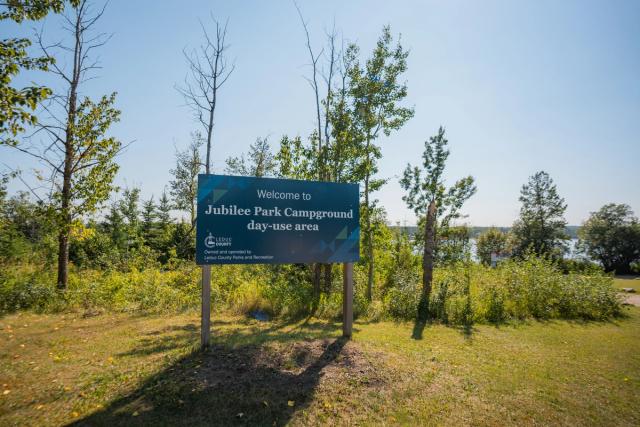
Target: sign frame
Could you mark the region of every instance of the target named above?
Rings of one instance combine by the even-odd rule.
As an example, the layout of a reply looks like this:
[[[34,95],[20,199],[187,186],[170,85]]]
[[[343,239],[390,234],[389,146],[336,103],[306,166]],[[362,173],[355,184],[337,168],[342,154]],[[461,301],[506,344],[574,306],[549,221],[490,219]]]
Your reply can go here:
[[[264,258],[252,259],[230,259],[214,260],[219,262],[198,262],[202,269],[201,318],[201,347],[204,351],[210,346],[211,280],[212,265],[224,264],[293,263],[331,262],[343,264],[343,338],[351,339],[353,326],[353,263],[359,261],[360,255],[359,241],[360,237],[360,214],[359,185],[340,183],[272,178],[243,177],[230,175],[198,174],[198,207],[196,219],[196,253],[197,261],[203,261],[203,253],[198,252],[211,232],[211,227],[205,228],[202,218],[208,209],[210,215],[216,202],[221,201],[219,195],[228,196],[229,204],[238,208],[238,203],[232,203],[238,199],[244,204],[241,209],[251,209],[252,216],[243,212],[242,216],[251,217],[260,212],[256,209],[255,202],[251,207],[250,199],[233,197],[233,190],[255,191],[258,185],[272,188],[283,184],[290,190],[282,193],[302,194],[304,189],[306,195],[312,194],[308,200],[288,199],[290,205],[298,206],[300,201],[307,202],[314,199],[313,193],[306,193],[312,189],[317,191],[316,195],[329,195],[333,201],[343,202],[338,208],[323,210],[322,200],[307,204],[313,207],[309,212],[317,212],[316,227],[308,227],[310,232],[319,231],[323,219],[328,219],[323,225],[330,224],[317,244],[309,245],[309,237],[300,232],[289,241],[294,248],[281,248],[288,243],[287,236],[278,238],[278,250],[289,250],[272,262],[259,262]],[[313,224],[312,219],[307,216],[301,219],[295,216],[289,224]],[[229,223],[237,230],[242,221],[236,218]],[[278,208],[274,203],[263,203],[267,209]],[[337,220],[349,220],[347,226]],[[293,226],[283,232],[293,231],[297,228]],[[206,180],[214,180],[218,187],[212,184]],[[345,206],[350,208],[351,215],[345,210]],[[283,219],[283,208],[278,219]],[[326,237],[336,235],[331,241]],[[300,252],[301,248],[306,250],[302,256]],[[348,203],[344,202],[350,198],[355,199]],[[241,183],[240,189],[233,187]],[[280,232],[272,228],[273,234]],[[225,184],[232,188],[223,188]],[[219,209],[220,215],[225,211]],[[232,245],[231,237],[228,245]]]
[[[360,232],[359,213],[359,184],[268,178],[245,177],[228,175],[200,174],[198,180],[196,239],[196,261],[197,265],[236,264],[284,264],[357,262],[360,256],[359,243]]]

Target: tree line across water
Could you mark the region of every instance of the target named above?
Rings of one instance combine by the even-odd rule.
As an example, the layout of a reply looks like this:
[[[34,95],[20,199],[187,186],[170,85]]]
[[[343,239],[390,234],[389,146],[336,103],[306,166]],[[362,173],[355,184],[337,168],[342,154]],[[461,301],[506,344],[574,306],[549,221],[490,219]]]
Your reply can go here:
[[[392,232],[386,223],[385,212],[373,195],[387,182],[378,176],[381,137],[391,135],[413,117],[413,109],[403,105],[409,87],[403,79],[409,53],[385,26],[372,52],[364,58],[357,43],[340,43],[336,31],[327,34],[325,47],[313,47],[306,22],[298,8],[311,67],[310,82],[316,125],[307,138],[283,136],[274,150],[266,138],[257,138],[246,154],[227,159],[225,172],[242,175],[361,183],[362,260],[356,267],[357,308],[361,313],[451,321],[491,320],[525,316],[603,318],[617,312],[615,293],[600,269],[622,273],[635,269],[640,258],[640,225],[628,206],[611,204],[592,214],[581,229],[581,244],[586,254],[601,265],[563,260],[567,206],[547,172],[536,172],[522,188],[520,216],[508,234],[493,228],[477,238],[478,258],[486,265],[492,252],[511,259],[494,271],[470,261],[469,229],[460,226],[463,204],[477,192],[473,176],[463,177],[447,188],[444,177],[449,150],[444,126],[425,142],[421,164],[407,166],[399,183],[405,191],[403,199],[419,219],[417,238],[411,241],[404,234]],[[215,20],[203,27],[203,44],[184,54],[189,72],[183,85],[177,87],[194,114],[196,126],[188,147],[176,153],[170,181],[161,196],[141,201],[139,188],[116,189],[114,183],[123,144],[108,133],[112,124],[120,119],[115,92],[96,99],[80,96],[82,86],[96,68],[92,56],[108,39],[96,29],[105,10],[86,0],[24,0],[4,4],[0,19],[19,23],[61,13],[66,24],[67,38],[51,43],[41,31],[33,39],[2,39],[0,144],[39,161],[41,168],[32,187],[15,165],[2,178],[0,205],[2,226],[0,256],[7,267],[0,275],[5,311],[19,307],[81,304],[123,308],[165,306],[183,308],[194,304],[192,292],[197,174],[210,172],[215,149],[215,112],[221,104],[219,89],[232,76],[234,65],[228,58],[227,25]],[[330,264],[224,267],[230,274],[214,279],[214,298],[237,310],[264,309],[276,314],[329,313],[338,305],[340,272]],[[59,81],[57,92],[45,86],[13,87],[12,78],[30,68],[53,74]],[[5,188],[10,179],[20,179],[29,189],[9,197]],[[42,54],[30,58],[27,48],[35,41]],[[548,296],[557,302],[548,309],[540,308]],[[52,278],[52,258],[56,258],[56,275]],[[87,290],[100,288],[96,298]],[[569,301],[581,294],[579,302]]]

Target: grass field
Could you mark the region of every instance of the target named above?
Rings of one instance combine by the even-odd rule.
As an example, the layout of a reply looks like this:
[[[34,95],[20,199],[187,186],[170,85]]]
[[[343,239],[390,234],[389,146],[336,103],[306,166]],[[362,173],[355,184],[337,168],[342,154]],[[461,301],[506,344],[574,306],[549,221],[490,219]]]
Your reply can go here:
[[[212,327],[214,345],[205,355],[195,350],[199,338],[198,315],[136,317],[122,314],[106,314],[85,318],[80,314],[52,315],[18,314],[0,318],[0,425],[149,425],[220,424],[275,425],[291,424],[438,425],[640,425],[640,308],[626,308],[627,318],[605,323],[537,322],[500,327],[476,326],[470,332],[442,326],[427,326],[416,340],[413,324],[356,322],[354,338],[350,343],[339,339],[341,325],[318,321],[282,324],[216,315]]]
[[[618,288],[632,288],[636,290],[636,293],[640,293],[640,279],[638,279],[639,276],[616,276],[614,280],[614,286]]]

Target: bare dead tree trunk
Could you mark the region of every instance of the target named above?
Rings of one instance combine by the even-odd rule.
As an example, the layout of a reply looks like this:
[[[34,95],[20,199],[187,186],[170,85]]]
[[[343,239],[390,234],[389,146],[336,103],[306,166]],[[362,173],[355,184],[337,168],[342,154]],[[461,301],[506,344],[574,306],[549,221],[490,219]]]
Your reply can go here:
[[[226,58],[229,46],[226,41],[228,21],[223,25],[212,16],[215,27],[215,39],[211,38],[204,25],[201,22],[202,32],[206,41],[199,48],[190,53],[183,51],[189,67],[189,74],[185,80],[184,87],[175,87],[183,96],[187,104],[192,110],[196,118],[203,128],[206,135],[205,173],[211,173],[211,157],[213,134],[215,123],[215,114],[218,98],[218,91],[224,84],[235,69],[235,64],[228,65]]]
[[[319,87],[317,78],[318,72],[318,62],[323,52],[323,48],[316,56],[311,45],[309,31],[300,9],[296,2],[293,1],[299,15],[306,37],[306,46],[311,60],[312,74],[312,79],[307,79],[314,93],[317,124],[317,133],[318,141],[317,145],[318,159],[318,179],[323,179],[322,169],[320,166],[320,159],[322,147],[322,126]]]
[[[319,162],[321,166],[324,180],[329,181],[335,181],[337,176],[332,176],[331,171],[329,166],[328,151],[330,144],[330,112],[333,96],[332,82],[335,70],[336,62],[336,49],[335,44],[336,34],[334,25],[332,32],[327,34],[329,51],[328,58],[328,71],[324,78],[326,85],[326,95],[324,104],[325,110],[324,114],[325,118],[324,126],[325,146],[324,152],[318,153],[321,157]],[[324,264],[324,275],[325,289],[327,293],[331,293],[332,281],[332,264]]]
[[[426,322],[429,316],[429,301],[432,288],[434,260],[435,239],[436,205],[435,201],[431,201],[428,208],[425,226],[423,262],[423,284],[420,302],[418,312],[419,321]]]
[[[317,177],[319,181],[324,179],[322,160],[322,126],[319,88],[317,76],[318,74],[318,63],[323,51],[322,49],[318,54],[315,54],[311,45],[308,28],[301,11],[295,0],[294,3],[304,30],[306,38],[306,46],[310,57],[312,70],[312,78],[306,78],[314,93],[317,127]],[[316,262],[313,266],[313,283],[314,295],[317,299],[320,295],[321,289],[322,264]]]

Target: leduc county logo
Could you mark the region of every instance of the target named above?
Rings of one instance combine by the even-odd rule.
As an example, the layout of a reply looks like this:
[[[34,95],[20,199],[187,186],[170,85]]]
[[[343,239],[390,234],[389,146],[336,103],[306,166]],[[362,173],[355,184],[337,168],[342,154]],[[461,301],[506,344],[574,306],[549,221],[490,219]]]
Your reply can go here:
[[[215,239],[210,232],[209,235],[204,239],[204,243],[207,248],[211,248],[215,247],[216,243]]]

